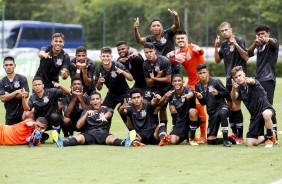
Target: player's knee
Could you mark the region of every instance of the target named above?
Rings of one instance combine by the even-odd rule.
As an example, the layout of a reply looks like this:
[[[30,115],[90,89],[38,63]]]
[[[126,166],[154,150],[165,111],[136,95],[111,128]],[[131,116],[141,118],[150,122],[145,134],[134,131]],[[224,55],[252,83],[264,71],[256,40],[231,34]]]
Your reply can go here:
[[[198,119],[198,112],[195,108],[191,108],[189,111],[189,116],[191,120],[195,120]]]
[[[52,113],[50,119],[50,121],[53,126],[57,126],[61,124],[62,119],[61,115],[60,115],[57,113]]]
[[[66,117],[63,117],[62,120],[62,124],[66,126],[72,125],[71,124],[71,119]]]
[[[267,109],[268,110],[264,110],[262,114],[264,120],[266,120],[266,121],[271,119],[272,117],[272,111]]]

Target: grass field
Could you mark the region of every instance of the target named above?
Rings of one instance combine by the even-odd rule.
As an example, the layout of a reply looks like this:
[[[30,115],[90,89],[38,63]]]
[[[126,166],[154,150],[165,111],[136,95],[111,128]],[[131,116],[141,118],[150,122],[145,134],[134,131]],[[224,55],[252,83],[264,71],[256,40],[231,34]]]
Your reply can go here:
[[[0,183],[68,183],[192,183],[196,184],[201,183],[208,183],[212,184],[225,183],[251,183],[271,183],[282,178],[282,146],[276,146],[271,149],[265,149],[263,145],[251,148],[247,148],[243,145],[235,145],[230,148],[226,148],[220,145],[216,146],[201,145],[197,147],[192,147],[184,144],[178,145],[171,145],[164,147],[152,146],[148,145],[142,148],[129,148],[109,146],[78,146],[74,147],[58,148],[53,144],[50,138],[47,144],[32,148],[25,146],[0,146]],[[281,111],[282,99],[281,93],[282,87],[282,77],[277,81],[274,105],[277,113],[278,129],[281,130],[280,123],[282,119]],[[125,138],[127,135],[127,131],[116,111],[112,123],[111,132],[120,138]],[[244,132],[246,132],[249,121],[249,115],[243,104]],[[0,121],[4,122],[5,110],[1,102],[0,113]],[[69,81],[65,81],[62,85],[69,86]],[[104,95],[106,91],[105,88],[102,93]],[[281,135],[278,136],[282,139]]]

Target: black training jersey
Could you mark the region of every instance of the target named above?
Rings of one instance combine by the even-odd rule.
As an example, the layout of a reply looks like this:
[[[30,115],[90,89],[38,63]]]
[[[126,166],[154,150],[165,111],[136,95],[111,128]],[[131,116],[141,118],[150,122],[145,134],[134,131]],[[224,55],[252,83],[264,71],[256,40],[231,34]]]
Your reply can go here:
[[[124,65],[118,62],[112,62],[112,65],[110,70],[108,71],[106,71],[102,65],[96,70],[95,79],[95,84],[97,84],[100,74],[101,73],[105,80],[104,84],[106,85],[109,90],[109,93],[114,95],[118,95],[125,94],[128,92],[129,88],[128,83],[127,85],[126,79],[122,74],[118,74],[115,67],[119,68],[128,73],[130,72],[124,67]]]
[[[251,116],[251,120],[253,120],[262,116],[262,112],[267,109],[272,109],[274,110],[272,106],[268,100],[267,95],[265,91],[261,85],[258,80],[255,80],[255,85],[247,84],[246,90],[241,86],[240,85],[237,89],[239,96],[238,98],[242,100],[247,108]]]
[[[153,128],[154,130],[156,126],[156,125],[154,122],[154,114],[155,106],[152,106],[150,101],[145,103],[143,103],[142,108],[140,111],[136,111],[138,110],[132,105],[128,108],[127,109],[127,116],[129,116],[131,118],[134,129],[138,132],[137,133],[144,135],[151,132]]]
[[[239,52],[233,44],[230,44],[225,40],[222,44],[219,51],[219,55],[222,60],[223,58],[224,63],[227,80],[227,84],[232,84],[231,81],[232,76],[231,75],[231,70],[236,66],[242,66],[244,71],[247,72],[247,65],[245,60],[241,57]],[[235,39],[237,43],[242,49],[246,51],[246,48],[244,40],[242,38],[235,36]]]
[[[48,59],[42,58],[41,57],[40,62],[39,67],[36,72],[35,77],[41,77],[43,81],[45,88],[52,88],[54,87],[52,83],[52,81],[57,82],[59,82],[59,76],[58,78],[61,69],[64,68],[68,69],[69,67],[70,62],[70,58],[68,54],[63,50],[61,52],[58,56],[54,56],[52,52],[52,47],[50,44],[49,46],[45,46],[41,48],[41,51],[43,51],[47,53],[49,52],[51,58],[46,58]]]
[[[107,113],[109,112],[113,114],[113,109],[105,107],[102,106],[100,110],[95,114],[92,116],[88,116],[86,120],[85,129],[87,130],[96,129],[100,129],[109,132],[110,130],[111,125],[112,117],[110,118],[105,122],[100,121],[99,119]],[[81,117],[85,115],[86,111],[82,111],[84,112],[81,115]]]
[[[169,28],[163,31],[163,32],[160,40],[157,40],[154,35],[150,35],[146,37],[146,42],[150,42],[154,44],[157,54],[165,56],[166,54],[175,49],[174,46],[174,40],[173,40],[175,33],[171,30],[173,29]]]
[[[25,76],[19,74],[15,74],[15,76],[11,82],[6,76],[1,79],[3,80],[0,80],[0,95],[5,95],[5,92],[11,93],[19,89],[25,89],[25,91],[29,92],[29,89],[27,79]],[[23,111],[24,111],[22,105],[22,100],[13,98],[12,100],[4,102],[4,104],[6,111],[6,119],[12,119],[19,116],[20,115],[22,115]]]
[[[182,93],[182,94],[179,95],[174,92],[172,94],[167,100],[169,104],[169,105],[173,105],[176,108],[177,112],[177,121],[187,121],[189,118],[189,110],[192,108],[196,108],[196,105],[195,96],[194,96],[187,100],[185,97],[182,97],[190,92],[194,93],[193,89],[189,87],[185,87],[184,85],[184,89]]]
[[[44,93],[42,98],[39,98],[34,92],[30,97],[28,103],[30,109],[34,108],[34,112],[35,112],[37,117],[41,116],[44,117],[50,117],[51,114],[57,112],[58,112],[58,99],[59,97],[63,97],[63,93],[62,90],[55,88],[46,88],[48,89],[44,89]]]
[[[76,117],[80,117],[83,111],[81,104],[78,100],[77,100],[74,107],[72,112],[71,114]],[[69,94],[62,98],[63,108],[64,112],[66,111],[68,107],[72,100],[72,96]],[[85,103],[88,107],[89,109],[90,105],[90,97],[85,93],[83,96],[84,101]]]
[[[133,77],[135,81],[134,88],[142,88],[146,87],[146,81],[144,75],[143,65],[144,61],[143,57],[139,54],[139,58],[137,59],[129,58],[126,62],[122,63],[125,67],[130,73]],[[119,57],[117,60],[118,60],[121,58]],[[130,52],[129,54],[131,54]]]
[[[261,45],[257,47],[257,55],[256,72],[256,76],[255,78],[260,81],[270,81],[268,80],[276,81],[275,67],[276,67],[278,57],[279,49],[279,45],[276,40],[276,45],[274,46],[272,46],[268,43]]]
[[[95,65],[94,61],[93,61],[89,58],[87,58],[86,65],[88,65],[87,72],[87,76],[92,79],[91,82],[92,83],[88,86],[87,87],[84,81],[82,71],[80,74],[80,78],[82,79],[82,83],[84,87],[83,90],[83,92],[87,92],[88,95],[95,91],[95,86],[94,79]],[[76,70],[77,70],[75,66],[76,62],[76,58],[74,58],[70,61],[69,70],[69,71],[71,79],[73,79],[76,75]]]
[[[197,83],[195,87],[196,91],[196,92],[201,93],[203,97],[202,99],[198,99],[199,101],[202,105],[206,105],[207,113],[208,113],[210,117],[218,112],[222,107],[227,105],[226,100],[224,99],[230,95],[228,91],[225,87],[220,79],[218,79],[210,77],[209,80],[208,84],[209,85],[205,86],[200,82]],[[210,92],[214,89],[218,90],[218,94],[215,96]]]
[[[145,77],[146,78],[150,78],[150,74],[153,70],[154,72],[154,76],[157,76],[158,72],[161,71],[162,71],[162,77],[164,77],[172,74],[171,66],[169,61],[166,57],[159,55],[157,55],[157,58],[154,64],[152,64],[147,60],[145,60],[143,66]],[[171,85],[172,84],[168,83],[154,82],[153,87],[162,92],[167,92],[169,89]]]

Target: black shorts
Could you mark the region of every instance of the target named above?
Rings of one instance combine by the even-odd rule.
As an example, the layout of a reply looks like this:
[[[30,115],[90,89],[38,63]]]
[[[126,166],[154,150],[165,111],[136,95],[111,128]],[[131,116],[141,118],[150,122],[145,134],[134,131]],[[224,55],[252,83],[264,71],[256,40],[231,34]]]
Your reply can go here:
[[[128,91],[127,93],[120,95],[115,95],[108,93],[107,94],[102,104],[104,106],[109,107],[107,108],[112,108],[114,110],[117,105],[117,104],[125,102],[124,101],[124,99],[125,97],[128,101],[129,97]]]
[[[217,136],[218,132],[221,122],[221,118],[219,114],[221,110],[226,110],[228,113],[229,115],[229,111],[228,107],[223,107],[212,116],[209,116],[208,124],[207,133],[207,137],[212,136]]]
[[[145,144],[148,144],[155,145],[159,143],[159,140],[156,140],[154,136],[155,129],[152,129],[145,132],[139,133],[138,133],[140,136],[142,140],[141,142]]]
[[[13,125],[18,123],[22,121],[22,115],[15,117],[11,118],[13,119],[8,119],[6,116],[6,123],[4,124],[9,125]]]
[[[94,144],[105,145],[106,143],[106,138],[110,135],[108,131],[106,131],[99,129],[91,129],[93,130],[88,130],[80,134],[83,135],[85,138],[85,143],[83,144],[88,145]]]
[[[179,139],[182,141],[179,141],[180,143],[186,139],[188,138],[188,128],[187,126],[188,124],[186,120],[182,121],[180,121],[176,122],[174,126],[173,126],[171,131],[170,134],[171,135],[175,135],[181,138]]]
[[[248,131],[246,137],[249,138],[253,138],[257,139],[259,136],[263,136],[264,134],[264,128],[265,122],[263,118],[262,113],[261,116],[255,119],[256,120],[251,120]],[[275,112],[271,109],[268,109],[272,111],[273,115],[273,117],[275,116]]]
[[[156,91],[156,89],[152,86],[148,86],[142,89],[143,93],[143,98],[148,102],[150,102],[153,98],[153,93],[157,92]]]
[[[228,90],[229,94],[226,98],[227,101],[232,101],[231,96],[232,84],[230,85],[231,84],[226,84],[226,89]]]

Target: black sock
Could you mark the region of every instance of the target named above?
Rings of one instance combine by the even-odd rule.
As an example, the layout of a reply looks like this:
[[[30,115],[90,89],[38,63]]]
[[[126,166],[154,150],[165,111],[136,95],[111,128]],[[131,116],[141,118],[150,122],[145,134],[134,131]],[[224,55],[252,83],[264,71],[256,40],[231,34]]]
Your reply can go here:
[[[125,146],[125,140],[123,140],[116,138],[113,143],[114,146]]]
[[[267,129],[266,132],[266,138],[271,140],[273,135],[272,132],[272,130],[271,129]]]
[[[224,141],[225,140],[227,140],[228,136],[228,122],[227,118],[228,114],[228,111],[224,109],[222,109],[222,111],[221,109],[219,113],[221,120],[221,127]]]
[[[190,126],[190,137],[192,141],[193,139],[194,141],[195,137],[196,130],[198,126],[198,121],[190,121],[189,128]]]
[[[207,140],[207,144],[210,145],[215,145],[216,144],[216,140],[215,139],[213,140]]]
[[[207,144],[210,145],[214,145],[223,144],[224,140],[223,138],[217,138],[213,140],[207,140]]]
[[[77,145],[77,141],[76,138],[72,137],[70,138],[66,138],[68,139],[63,140],[63,145],[64,147],[69,146],[76,146]]]
[[[237,110],[239,111],[234,111],[234,116],[236,124],[237,132],[237,136],[238,138],[242,138],[243,136],[243,115],[241,110]]]
[[[159,129],[159,138],[160,140],[164,138],[166,134],[166,126],[161,126]]]
[[[275,115],[272,116],[273,125],[273,129],[275,134],[275,138],[278,139],[277,132],[277,120]]]
[[[230,127],[232,131],[232,133],[234,133],[237,137],[237,131],[236,124],[234,118],[234,111],[230,111],[229,119]]]
[[[177,118],[177,113],[173,113],[175,114],[171,114],[172,118],[172,125],[175,125]]]

